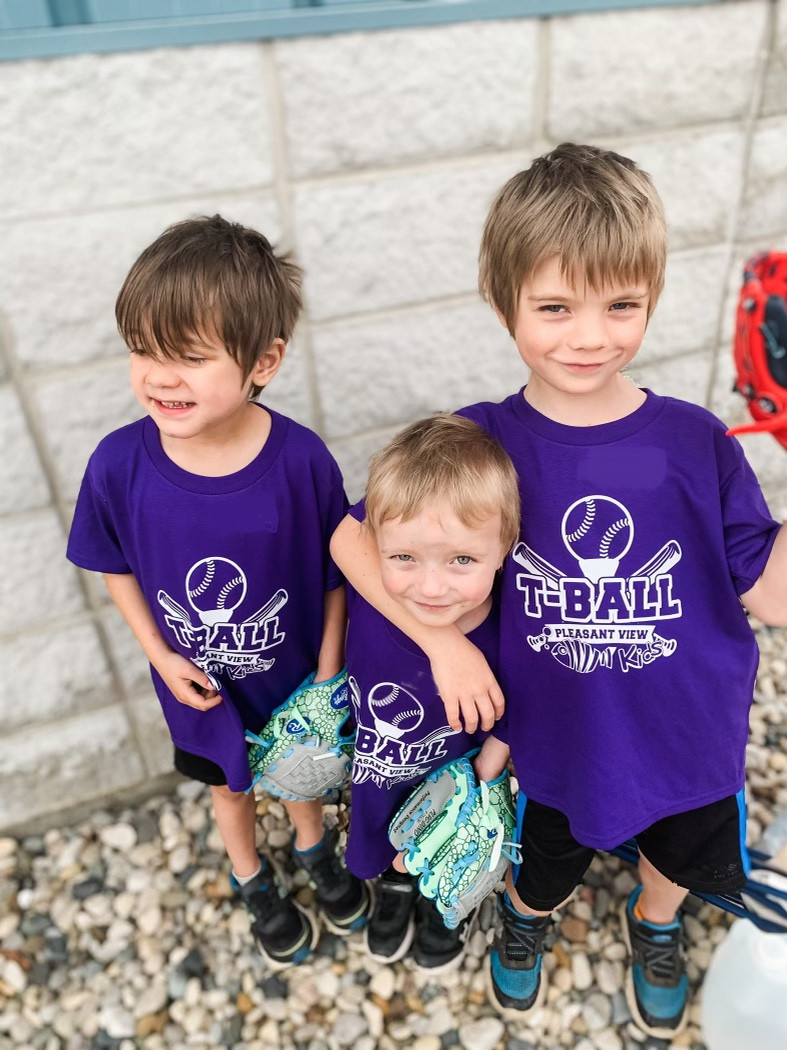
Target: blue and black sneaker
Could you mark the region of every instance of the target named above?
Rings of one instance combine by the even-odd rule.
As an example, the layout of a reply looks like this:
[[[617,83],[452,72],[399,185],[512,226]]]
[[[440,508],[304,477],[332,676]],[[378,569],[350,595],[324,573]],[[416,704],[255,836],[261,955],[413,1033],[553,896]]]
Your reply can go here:
[[[688,983],[683,956],[683,934],[681,922],[677,919],[667,924],[656,924],[636,918],[634,910],[643,888],[639,885],[631,894],[621,911],[621,923],[631,956],[631,965],[626,984],[626,996],[636,1024],[646,1033],[655,1037],[670,1039],[685,1027]]]
[[[487,973],[489,998],[492,1006],[502,1015],[509,1018],[520,1018],[527,1011],[543,1003],[546,990],[546,983],[542,970],[544,940],[552,921],[550,916],[537,917],[525,916],[515,910],[506,892],[498,898],[499,923],[490,954]]]
[[[364,927],[372,910],[372,901],[368,885],[348,870],[338,852],[338,837],[335,830],[326,830],[322,840],[316,846],[304,851],[293,849],[293,855],[297,864],[304,868],[315,891],[315,899],[323,922],[330,931],[340,936],[345,936]]]
[[[230,880],[231,887],[251,917],[251,929],[259,950],[272,970],[281,970],[304,961],[316,947],[319,937],[318,925],[313,915],[287,895],[276,883],[269,861],[261,857],[262,866],[259,872],[250,882],[240,885],[232,874]]]

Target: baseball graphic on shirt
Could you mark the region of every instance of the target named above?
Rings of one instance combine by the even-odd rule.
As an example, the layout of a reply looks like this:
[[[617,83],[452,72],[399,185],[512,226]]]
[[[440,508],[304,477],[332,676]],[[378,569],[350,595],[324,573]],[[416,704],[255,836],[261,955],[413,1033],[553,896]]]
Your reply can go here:
[[[633,521],[627,508],[615,499],[600,495],[591,495],[575,501],[566,511],[562,521],[562,536],[567,549],[577,560],[584,576],[595,583],[601,578],[615,576],[620,561],[630,549],[634,533]]]
[[[246,595],[247,583],[245,575],[238,565],[229,559],[221,557],[208,557],[199,561],[192,566],[186,577],[186,590],[189,602],[197,613],[202,623],[207,626],[230,622],[233,611],[240,605]]]
[[[368,705],[374,721],[375,729],[379,735],[398,739],[417,728],[423,720],[423,709],[419,701],[403,687],[395,683],[383,682],[375,685],[368,694]]]

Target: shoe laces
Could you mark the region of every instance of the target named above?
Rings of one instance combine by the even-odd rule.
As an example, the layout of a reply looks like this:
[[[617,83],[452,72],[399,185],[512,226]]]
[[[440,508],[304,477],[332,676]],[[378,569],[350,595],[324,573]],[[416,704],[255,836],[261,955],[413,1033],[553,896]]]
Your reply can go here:
[[[248,895],[241,893],[241,898],[245,907],[255,920],[264,923],[269,919],[280,906],[282,898],[276,886],[271,881],[260,881]]]
[[[675,984],[680,980],[683,973],[683,964],[681,954],[681,932],[679,928],[672,931],[659,932],[635,926],[631,930],[633,945],[637,959],[648,974],[660,982],[667,984]]]
[[[521,962],[542,953],[544,940],[549,923],[549,918],[539,919],[534,921],[504,913],[503,925],[506,956]]]

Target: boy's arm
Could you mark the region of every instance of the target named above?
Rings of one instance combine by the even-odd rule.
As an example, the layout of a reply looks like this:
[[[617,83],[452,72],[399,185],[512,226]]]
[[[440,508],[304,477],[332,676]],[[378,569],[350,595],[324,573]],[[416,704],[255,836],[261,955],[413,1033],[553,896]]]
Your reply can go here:
[[[506,767],[510,754],[510,747],[493,735],[489,735],[484,742],[479,753],[473,761],[473,766],[479,781],[492,781],[498,778]]]
[[[163,639],[135,577],[131,574],[118,575],[105,573],[103,577],[110,595],[151,663],[175,697],[179,702],[202,711],[208,710],[220,704],[222,700],[203,671],[190,661],[172,649]]]
[[[741,601],[745,608],[764,623],[773,626],[787,626],[787,525],[783,524],[777,535],[763,573],[751,589],[740,596]]]
[[[346,612],[346,602],[345,589],[342,585],[325,593],[324,604],[324,624],[315,681],[324,682],[336,676],[343,667],[345,662]]]
[[[421,624],[385,592],[381,579],[378,551],[369,530],[348,514],[334,533],[331,543],[331,552],[333,559],[359,594],[422,649],[430,660],[433,678],[444,704],[449,725],[454,729],[462,729],[462,719],[468,732],[475,732],[480,722],[483,729],[491,729],[504,710],[503,694],[482,653],[455,626],[431,627]]]

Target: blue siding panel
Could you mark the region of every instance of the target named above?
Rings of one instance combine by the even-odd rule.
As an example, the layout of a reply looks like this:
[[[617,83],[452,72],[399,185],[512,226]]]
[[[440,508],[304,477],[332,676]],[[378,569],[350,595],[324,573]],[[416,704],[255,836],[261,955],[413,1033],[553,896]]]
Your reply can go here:
[[[688,5],[697,6],[698,0],[327,0],[302,6],[303,0],[174,0],[167,2],[112,0],[53,0],[52,8],[58,3],[82,3],[104,13],[104,20],[86,24],[67,24],[53,27],[42,22],[26,23],[26,28],[10,21],[12,15],[20,16],[20,9],[34,9],[41,0],[16,4],[13,0],[0,0],[0,14],[9,21],[0,21],[0,60],[55,56],[85,52],[125,51],[169,46],[190,45],[413,26],[437,25],[454,22],[522,17],[538,17],[594,11]],[[109,21],[106,11],[124,9],[134,11],[134,20]],[[150,12],[153,7],[159,13],[140,18],[142,11]],[[189,13],[209,7],[212,13]],[[724,0],[699,0],[709,5]]]

